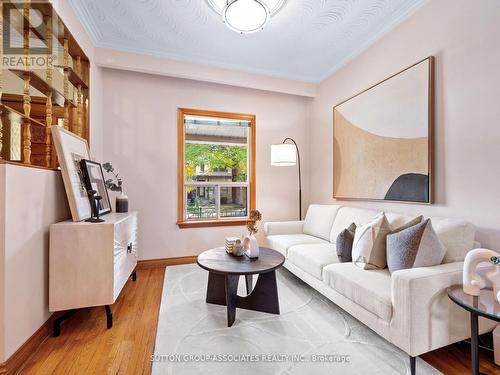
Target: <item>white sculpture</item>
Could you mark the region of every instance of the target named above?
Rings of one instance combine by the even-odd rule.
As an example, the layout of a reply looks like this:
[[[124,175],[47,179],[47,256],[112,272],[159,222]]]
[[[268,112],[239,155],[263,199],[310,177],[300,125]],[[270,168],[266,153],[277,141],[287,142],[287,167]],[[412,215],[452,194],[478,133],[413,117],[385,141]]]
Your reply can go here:
[[[490,271],[486,273],[485,277],[490,280],[493,286],[494,294],[496,299],[500,304],[500,254],[497,253],[491,250],[479,248],[469,251],[465,257],[463,269],[463,287],[464,293],[475,296],[480,295],[480,290],[486,287],[486,281],[477,271],[477,267],[480,263],[484,263],[486,262],[495,264],[495,267]]]
[[[486,273],[486,278],[490,280],[492,284],[493,288],[493,292],[496,297],[497,302],[500,303],[500,266],[497,265],[493,270]]]

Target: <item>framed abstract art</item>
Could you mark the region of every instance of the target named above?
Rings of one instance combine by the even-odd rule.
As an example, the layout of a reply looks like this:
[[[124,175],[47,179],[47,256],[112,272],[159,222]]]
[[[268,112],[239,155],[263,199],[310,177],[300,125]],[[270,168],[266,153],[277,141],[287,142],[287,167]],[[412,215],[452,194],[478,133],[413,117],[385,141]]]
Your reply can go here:
[[[432,204],[433,171],[434,63],[434,57],[428,57],[357,94],[335,106],[333,110],[333,177],[333,196],[337,199],[381,200],[419,203]]]
[[[53,125],[51,129],[58,160],[60,166],[67,197],[71,212],[73,221],[81,221],[90,218],[91,214],[90,205],[85,185],[84,177],[79,163],[83,159],[90,159],[89,148],[86,140],[63,128],[57,125]]]

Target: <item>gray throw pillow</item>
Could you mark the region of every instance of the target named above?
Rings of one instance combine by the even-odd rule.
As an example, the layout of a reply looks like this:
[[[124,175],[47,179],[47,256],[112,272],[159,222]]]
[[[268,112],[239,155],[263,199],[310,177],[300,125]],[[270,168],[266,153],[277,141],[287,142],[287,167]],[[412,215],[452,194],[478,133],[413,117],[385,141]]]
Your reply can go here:
[[[352,262],[352,250],[354,237],[356,228],[356,224],[352,223],[348,228],[343,230],[338,236],[336,242],[336,250],[339,262]]]
[[[387,236],[387,262],[389,270],[392,273],[398,270],[420,267],[425,267],[439,265],[442,261],[446,252],[446,248],[439,239],[432,226],[430,218],[420,223]]]

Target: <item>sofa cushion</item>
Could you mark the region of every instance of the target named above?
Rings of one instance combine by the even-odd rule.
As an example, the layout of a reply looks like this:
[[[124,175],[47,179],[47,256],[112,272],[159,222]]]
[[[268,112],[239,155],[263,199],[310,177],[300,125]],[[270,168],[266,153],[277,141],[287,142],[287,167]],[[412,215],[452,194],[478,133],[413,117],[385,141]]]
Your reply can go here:
[[[377,211],[357,208],[347,207],[341,207],[338,211],[332,226],[330,234],[330,242],[335,243],[337,238],[341,231],[342,231],[354,222],[358,226],[365,224],[372,220],[374,216],[381,211]]]
[[[461,220],[441,218],[431,218],[432,225],[442,243],[443,243],[447,250],[442,263],[449,263],[459,261],[463,261],[467,252],[471,250],[474,246],[475,228],[471,223]]]
[[[340,207],[336,205],[325,205],[311,204],[308,209],[304,223],[303,233],[318,237],[328,241],[330,237],[330,233],[334,219]]]
[[[324,267],[330,264],[339,262],[336,254],[335,245],[330,243],[324,244],[312,244],[298,245],[288,248],[288,260],[296,266],[306,272],[320,280],[322,280],[322,271]]]
[[[271,248],[280,252],[286,257],[289,248],[296,245],[303,244],[328,244],[328,242],[319,238],[305,234],[289,234],[287,235],[273,235],[267,237]]]
[[[391,283],[391,277],[388,269],[367,271],[355,266],[353,263],[339,263],[326,266],[323,270],[323,281],[339,293],[380,318],[388,322],[391,320],[392,314]]]

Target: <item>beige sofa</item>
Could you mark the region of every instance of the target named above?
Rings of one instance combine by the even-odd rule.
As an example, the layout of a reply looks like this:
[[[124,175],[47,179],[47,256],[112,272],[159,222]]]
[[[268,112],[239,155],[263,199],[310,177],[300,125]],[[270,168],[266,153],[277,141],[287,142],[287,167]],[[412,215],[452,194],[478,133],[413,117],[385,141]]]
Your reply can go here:
[[[460,220],[431,218],[431,222],[439,237],[447,249],[442,265],[396,271],[391,275],[388,270],[364,270],[351,263],[339,263],[336,253],[335,241],[339,233],[353,222],[359,225],[369,222],[379,212],[370,210],[332,205],[310,205],[304,221],[269,222],[264,225],[270,247],[281,252],[286,258],[285,267],[294,274],[387,340],[403,350],[410,356],[410,367],[413,375],[416,356],[470,337],[470,324],[468,314],[449,300],[444,290],[449,286],[462,283],[463,258],[468,251],[480,245],[474,241],[475,229],[470,223]],[[390,224],[395,228],[411,220],[414,216],[385,212]],[[492,331],[496,323],[486,320],[480,320],[480,333]]]

